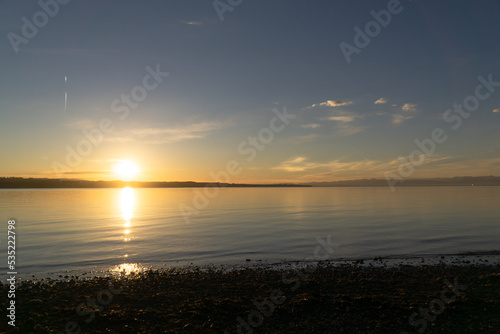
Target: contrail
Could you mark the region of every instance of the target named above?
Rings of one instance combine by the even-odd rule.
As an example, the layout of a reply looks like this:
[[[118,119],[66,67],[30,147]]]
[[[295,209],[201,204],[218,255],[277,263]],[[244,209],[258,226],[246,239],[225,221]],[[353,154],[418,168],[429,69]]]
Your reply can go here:
[[[65,102],[64,109],[66,112],[67,108],[67,93],[65,90]],[[67,76],[65,76],[65,83],[67,83]]]

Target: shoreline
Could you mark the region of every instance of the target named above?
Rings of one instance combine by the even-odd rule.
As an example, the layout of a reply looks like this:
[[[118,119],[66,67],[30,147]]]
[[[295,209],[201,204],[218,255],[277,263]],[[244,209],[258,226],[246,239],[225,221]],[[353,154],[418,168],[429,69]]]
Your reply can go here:
[[[8,332],[17,333],[41,332],[58,333],[65,330],[99,333],[225,333],[251,333],[399,333],[403,331],[414,333],[425,326],[424,333],[497,333],[500,328],[500,264],[471,262],[458,264],[433,264],[383,266],[385,260],[373,259],[383,265],[376,267],[367,263],[331,265],[325,261],[316,266],[297,268],[248,268],[228,270],[206,268],[149,270],[129,275],[72,279],[65,281],[51,280],[43,282],[23,281],[17,285],[18,303],[17,322],[21,327]],[[436,311],[427,315],[428,319],[418,314],[410,318],[419,309]],[[7,285],[1,284],[0,293],[5,294]],[[453,298],[453,285],[459,293]],[[0,325],[1,330],[6,324],[5,320]]]
[[[220,180],[201,181],[152,181],[96,180],[88,180],[65,178],[56,179],[46,178],[3,177],[0,177],[0,189],[84,189],[117,188],[129,187],[136,188],[238,188],[290,188],[353,187],[391,187],[386,179],[359,179],[332,181],[311,182],[293,183],[295,182],[261,183],[232,183],[220,182]],[[491,176],[465,176],[442,178],[443,177],[427,178],[412,178],[406,179],[403,184],[393,185],[395,187],[414,187],[457,186],[465,187],[476,186],[500,186],[500,176]]]
[[[494,250],[492,251],[472,252],[453,254],[396,255],[390,256],[343,258],[335,258],[322,261],[313,260],[277,259],[264,260],[260,259],[243,259],[238,262],[230,261],[223,263],[213,263],[208,260],[204,261],[183,260],[159,263],[139,263],[135,262],[127,263],[130,267],[125,270],[128,274],[132,271],[138,273],[150,270],[163,271],[167,270],[186,271],[199,270],[203,271],[210,270],[225,270],[223,271],[254,269],[271,270],[282,270],[300,268],[305,268],[309,266],[324,265],[336,266],[347,265],[355,265],[361,267],[379,267],[392,268],[400,266],[445,265],[467,266],[472,265],[500,265],[500,251]],[[23,267],[19,267],[19,277],[26,277],[31,281],[43,281],[47,280],[64,281],[77,277],[81,278],[108,277],[118,277],[122,275],[118,267],[126,263],[112,265],[89,265],[82,268],[58,269],[35,272],[30,271]]]

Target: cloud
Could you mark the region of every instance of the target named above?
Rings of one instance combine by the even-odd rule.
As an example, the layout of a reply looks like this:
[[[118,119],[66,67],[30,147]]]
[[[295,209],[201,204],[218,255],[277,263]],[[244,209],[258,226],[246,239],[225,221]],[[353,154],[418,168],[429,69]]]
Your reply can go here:
[[[68,175],[83,175],[100,174],[109,174],[112,172],[110,171],[100,171],[90,170],[86,171],[85,170],[81,171],[75,171],[65,172],[61,174]]]
[[[392,123],[395,124],[400,124],[407,120],[414,118],[414,116],[410,116],[402,114],[394,114],[392,117]],[[417,104],[406,103],[401,107],[401,111],[405,113],[412,113],[416,112],[416,110]]]
[[[318,128],[322,125],[314,123],[309,123],[311,124],[307,124],[300,126],[304,128],[309,128],[314,129]]]
[[[460,176],[480,176],[496,174],[500,165],[500,158],[490,158],[480,159],[471,158],[467,159],[456,159],[445,161],[427,170],[420,171],[423,177],[434,177],[437,175],[445,175],[449,177]]]
[[[278,166],[272,168],[272,169],[276,169],[283,170],[289,172],[299,172],[326,166],[327,164],[316,163],[312,162],[307,162],[305,157],[304,157],[299,156],[283,162]]]
[[[366,158],[362,160],[350,161],[339,159],[323,162],[310,161],[304,156],[298,156],[284,161],[271,169],[292,173],[294,181],[300,179],[305,182],[314,180],[319,181],[346,180],[350,179],[371,178],[383,179],[385,172],[390,172],[397,173],[402,163],[400,159],[387,160],[385,161]],[[500,164],[500,157],[481,159],[465,159],[458,157],[420,154],[422,155],[414,157],[416,161],[423,161],[419,166],[414,166],[416,172],[410,177],[415,178],[426,177],[424,178],[466,176],[481,176],[494,174]]]
[[[500,108],[497,108],[492,110],[494,111],[492,112],[496,113],[500,112]]]
[[[337,173],[356,170],[361,171],[382,172],[391,166],[391,162],[385,163],[380,161],[364,159],[366,160],[347,162],[343,162],[340,160],[334,160],[323,163],[308,161],[307,157],[299,156],[283,162],[279,165],[272,168],[274,169],[283,170],[287,172],[301,172],[313,170],[317,170],[324,171],[328,170]]]
[[[363,116],[358,114],[354,112],[339,110],[334,110],[329,113],[329,115],[322,118],[321,117],[322,120],[338,122],[345,123],[349,123],[354,121],[359,118],[363,118]]]
[[[376,104],[384,104],[388,102],[389,101],[385,98],[381,98],[377,100],[373,103]]]
[[[366,128],[361,126],[352,125],[349,123],[338,123],[336,129],[338,133],[339,134],[343,136],[348,136],[353,135],[362,131]]]
[[[327,101],[319,103],[320,104],[313,104],[313,105],[308,107],[308,108],[325,107],[336,107],[340,106],[351,105],[352,103],[352,101],[348,101],[332,100],[327,100]]]
[[[122,142],[137,141],[155,144],[171,143],[180,141],[205,138],[211,132],[231,125],[227,122],[213,121],[211,122],[204,122],[187,125],[168,128],[143,128],[128,130],[121,135],[107,139],[108,141],[117,142]]]
[[[409,116],[397,114],[396,114],[392,116],[392,123],[395,124],[400,124],[407,120],[411,119],[415,116]]]
[[[358,114],[354,112],[350,112],[341,110],[334,110],[328,114],[330,115],[325,117],[321,120],[335,122],[334,128],[337,134],[344,136],[349,136],[354,134],[360,132],[365,129],[364,127],[357,125],[355,121],[358,119],[362,119],[364,116]]]
[[[327,120],[341,122],[353,122],[355,120],[356,116],[331,116],[327,118]]]
[[[196,26],[201,25],[204,23],[200,21],[183,21],[183,23],[190,25],[194,25]]]
[[[405,112],[412,112],[416,111],[417,104],[406,103],[402,106],[401,110]]]
[[[272,169],[293,173],[298,173],[302,174],[299,178],[317,179],[326,177],[333,177],[337,179],[357,177],[371,177],[383,178],[386,171],[396,171],[402,162],[398,159],[388,161],[372,160],[366,159],[354,161],[344,161],[338,159],[322,163],[310,161],[305,156],[299,156],[282,162],[282,163],[274,167]],[[425,165],[434,164],[441,161],[449,160],[452,157],[442,157],[435,155],[430,156],[425,156],[423,163],[419,168],[424,168]],[[420,161],[420,156],[415,158]]]
[[[192,26],[199,26],[203,25],[212,24],[216,23],[217,21],[214,20],[209,18],[203,18],[205,19],[197,20],[180,20],[181,23]]]

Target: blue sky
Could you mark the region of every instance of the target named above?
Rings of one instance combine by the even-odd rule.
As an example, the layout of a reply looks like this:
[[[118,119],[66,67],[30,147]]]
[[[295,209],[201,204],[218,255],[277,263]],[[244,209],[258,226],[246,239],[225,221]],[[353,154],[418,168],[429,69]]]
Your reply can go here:
[[[58,5],[58,12],[40,25],[36,34],[13,48],[12,34],[24,38],[22,18],[43,20],[42,7],[35,1],[0,1],[0,20],[2,65],[0,71],[0,120],[2,162],[0,172],[1,176],[69,177],[92,179],[114,179],[113,164],[122,160],[132,160],[141,171],[137,178],[147,180],[208,180],[210,173],[225,170],[228,162],[235,160],[242,170],[231,177],[231,182],[302,182],[365,178],[383,178],[387,170],[397,174],[403,158],[408,158],[417,147],[414,140],[430,139],[433,129],[442,128],[448,139],[437,144],[433,153],[423,155],[408,177],[476,175],[498,175],[500,155],[500,104],[500,87],[496,88],[456,130],[443,117],[443,112],[475,94],[479,76],[500,82],[499,3],[494,1],[343,1],[219,1],[234,4],[221,21],[212,1],[71,1]],[[143,83],[147,67],[169,73],[122,120],[112,107],[113,102]],[[365,32],[365,25],[374,19],[371,12],[387,11],[390,5],[399,10],[391,19],[348,63],[340,47],[342,42],[355,46],[355,26]],[[268,126],[278,110],[283,113],[284,108],[295,117],[263,147],[250,162],[237,148]],[[84,131],[97,130],[102,119],[110,119],[114,129],[86,147]],[[68,146],[80,155],[68,163]],[[41,1],[53,10],[55,1]]]

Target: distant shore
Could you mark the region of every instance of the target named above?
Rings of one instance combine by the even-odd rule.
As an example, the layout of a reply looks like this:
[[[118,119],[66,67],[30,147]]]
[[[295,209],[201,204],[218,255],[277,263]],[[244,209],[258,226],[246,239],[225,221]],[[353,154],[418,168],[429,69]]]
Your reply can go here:
[[[23,281],[17,287],[18,308],[16,314],[18,327],[11,329],[11,333],[58,333],[63,332],[114,333],[363,333],[415,333],[419,330],[424,333],[498,333],[500,329],[500,266],[495,264],[396,266],[397,267],[325,264],[308,268],[274,270],[259,268],[239,270],[191,269],[152,270],[123,277],[97,277],[89,279],[68,278],[64,281]],[[7,286],[4,282],[0,286],[0,294],[7,294]],[[5,332],[5,318],[0,325],[0,331]],[[7,306],[3,300],[0,305],[4,310]]]
[[[124,181],[117,180],[111,181],[95,181],[71,179],[29,178],[13,177],[0,177],[0,189],[33,188],[121,188],[125,187],[144,188],[197,188],[210,187],[233,188],[241,188],[260,187],[264,188],[279,187],[388,187],[387,181],[383,179],[366,179],[325,182],[297,183],[255,184],[229,183],[210,182],[176,181],[169,182],[163,181],[158,182]],[[431,178],[407,179],[399,182],[395,187],[447,186],[500,186],[500,177],[494,176],[466,177],[438,178]]]
[[[195,182],[191,181],[171,182],[152,182],[130,181],[122,181],[118,180],[110,181],[94,181],[70,179],[54,179],[32,178],[22,178],[12,177],[10,178],[0,178],[0,189],[3,188],[121,188],[125,187],[142,188],[192,188],[215,187],[227,188],[238,187],[310,187],[309,185],[287,184],[248,184],[209,182]]]

